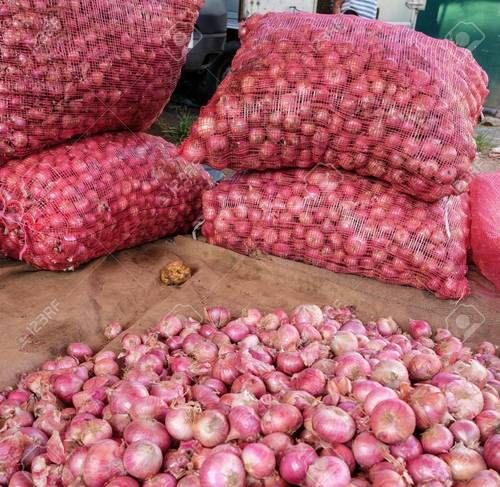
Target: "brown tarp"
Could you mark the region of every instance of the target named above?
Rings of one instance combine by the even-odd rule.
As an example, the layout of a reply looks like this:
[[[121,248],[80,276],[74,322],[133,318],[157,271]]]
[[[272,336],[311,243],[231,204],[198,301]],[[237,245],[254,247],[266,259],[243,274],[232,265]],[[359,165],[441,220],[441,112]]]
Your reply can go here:
[[[146,329],[163,315],[173,310],[195,316],[201,314],[205,306],[220,304],[228,306],[236,313],[243,308],[252,307],[268,310],[278,307],[289,309],[300,303],[332,304],[337,306],[355,305],[362,320],[391,315],[404,327],[410,318],[428,319],[435,327],[449,327],[458,336],[465,337],[472,343],[487,339],[500,343],[500,298],[475,272],[471,273],[474,296],[460,303],[438,300],[427,292],[411,288],[385,284],[370,279],[333,273],[307,265],[267,256],[247,257],[185,237],[177,237],[174,241],[164,240],[99,259],[72,273],[35,272],[28,265],[0,259],[0,387],[13,384],[18,374],[37,367],[48,357],[62,353],[66,345],[73,341],[86,341],[97,350],[107,344],[101,330],[104,323],[116,320],[133,329]],[[182,259],[195,270],[193,277],[180,288],[166,287],[159,282],[159,272],[162,266],[175,259]]]

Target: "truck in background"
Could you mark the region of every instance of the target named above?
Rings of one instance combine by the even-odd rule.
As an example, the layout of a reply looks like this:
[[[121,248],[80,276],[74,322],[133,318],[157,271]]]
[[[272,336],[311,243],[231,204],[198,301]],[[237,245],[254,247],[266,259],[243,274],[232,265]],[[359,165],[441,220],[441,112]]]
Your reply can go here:
[[[213,94],[218,85],[226,75],[229,70],[233,57],[240,45],[238,37],[239,23],[252,14],[273,11],[294,11],[317,12],[317,0],[205,0],[190,44],[190,48],[184,69],[182,82],[184,89],[196,103],[203,104],[207,102]]]
[[[331,13],[331,0],[205,0],[191,42],[186,64],[183,71],[182,84],[185,92],[189,93],[189,98],[197,104],[205,104],[211,97],[219,84],[229,71],[233,57],[240,45],[238,35],[239,23],[252,14],[273,11],[294,11]],[[414,27],[417,11],[425,8],[425,0],[379,0],[378,17],[382,20]]]

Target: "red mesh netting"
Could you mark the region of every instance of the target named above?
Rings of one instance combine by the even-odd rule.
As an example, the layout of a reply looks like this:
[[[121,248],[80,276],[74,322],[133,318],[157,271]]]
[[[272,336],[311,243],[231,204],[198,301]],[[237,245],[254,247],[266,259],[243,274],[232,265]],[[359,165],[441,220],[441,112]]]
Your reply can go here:
[[[194,125],[190,138],[182,145],[183,156],[192,161],[207,160],[214,168],[252,169],[261,170],[286,167],[307,168],[320,163],[384,180],[404,192],[426,201],[435,201],[447,195],[461,193],[467,190],[471,164],[476,154],[473,131],[487,92],[487,76],[467,50],[459,48],[449,41],[434,39],[404,27],[350,16],[282,13],[251,17],[241,30],[242,46],[235,57],[231,72]]]
[[[179,232],[188,232],[201,212],[201,194],[209,185],[210,178],[201,166],[188,164],[176,155],[177,148],[160,138],[145,134],[132,134],[127,132],[106,134],[84,139],[71,145],[62,145],[31,156],[21,161],[12,161],[0,169],[0,251],[12,258],[19,258],[38,268],[53,270],[70,270],[91,259]]]
[[[484,276],[494,283],[498,290],[500,290],[500,172],[495,173],[487,173],[476,176],[473,180],[471,184],[470,198],[471,202],[471,236],[472,252],[474,261]]]
[[[0,2],[0,164],[14,158],[19,158],[82,134],[88,135],[110,130],[147,130],[162,111],[177,83],[202,0],[8,0]]]
[[[462,298],[470,292],[466,276],[466,244],[468,237],[468,196],[452,196],[432,204],[419,201],[397,192],[385,183],[373,181],[353,174],[317,168],[310,172],[300,169],[241,175],[225,181],[203,195],[203,211],[206,222],[202,230],[209,242],[247,254],[257,250],[290,259],[302,261],[337,272],[351,273],[429,290],[442,298]]]

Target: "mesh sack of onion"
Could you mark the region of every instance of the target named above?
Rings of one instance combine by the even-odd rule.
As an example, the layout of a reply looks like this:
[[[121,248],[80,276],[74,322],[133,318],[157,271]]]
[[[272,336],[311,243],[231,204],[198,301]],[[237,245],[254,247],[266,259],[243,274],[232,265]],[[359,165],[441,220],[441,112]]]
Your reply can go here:
[[[437,203],[423,202],[397,192],[386,183],[368,179],[350,173],[335,171],[325,168],[316,168],[311,171],[298,169],[236,175],[203,195],[204,233],[210,243],[248,254],[258,250],[285,258],[302,261],[334,271],[362,275],[390,282],[426,289],[445,299],[458,299],[469,294],[466,256],[469,231],[467,195],[446,197]]]
[[[201,166],[190,164],[178,157],[176,147],[160,138],[140,133],[118,132],[94,136],[66,145],[61,145],[30,156],[22,160],[13,160],[0,168],[0,252],[14,259],[21,259],[40,269],[57,270],[71,270],[91,259],[179,232],[187,232],[201,212],[201,194],[210,185],[210,178]]]
[[[473,131],[487,92],[487,77],[468,51],[457,47],[449,41],[433,39],[404,27],[348,16],[273,13],[250,18],[241,29],[242,47],[235,56],[231,71],[193,126],[190,136],[182,146],[183,155],[192,162],[205,160],[215,168],[251,169],[258,170],[288,167],[306,168],[322,163],[386,181],[406,193],[426,201],[436,201],[445,196],[466,192],[470,178],[470,168],[476,153]]]
[[[498,487],[500,483],[500,401],[499,396],[500,362],[495,344],[483,341],[474,351],[444,329],[433,330],[427,321],[410,320],[405,333],[391,317],[362,323],[351,308],[309,305],[300,305],[290,313],[278,308],[265,315],[253,307],[234,317],[225,307],[212,307],[196,318],[167,313],[151,329],[139,334],[124,332],[116,351],[101,351],[96,354],[84,343],[70,343],[65,355],[46,361],[39,370],[25,374],[15,388],[0,393],[0,484],[12,487],[85,485],[89,487],[281,487]]]
[[[21,0],[0,3],[0,164],[14,158],[21,158],[41,149],[64,141],[81,134],[89,135],[111,130],[123,130],[124,125],[135,131],[146,130],[160,114],[176,86],[185,57],[189,40],[202,2],[197,0],[56,0]]]
[[[475,263],[479,268],[484,276],[494,283],[497,289],[500,290],[500,172],[495,173],[486,173],[475,176],[471,184],[470,196],[471,212],[471,237],[472,255]]]

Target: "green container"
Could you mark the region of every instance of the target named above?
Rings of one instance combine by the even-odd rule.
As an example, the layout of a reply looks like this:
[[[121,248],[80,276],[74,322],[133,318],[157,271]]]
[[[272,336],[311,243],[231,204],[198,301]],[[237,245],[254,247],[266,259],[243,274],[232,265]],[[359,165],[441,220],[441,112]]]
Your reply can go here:
[[[440,38],[447,38],[470,50],[478,62],[488,74],[490,81],[489,85],[490,95],[484,105],[500,110],[500,0],[427,0],[426,10],[419,13],[417,22],[416,29],[430,36]]]

